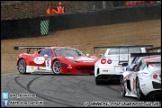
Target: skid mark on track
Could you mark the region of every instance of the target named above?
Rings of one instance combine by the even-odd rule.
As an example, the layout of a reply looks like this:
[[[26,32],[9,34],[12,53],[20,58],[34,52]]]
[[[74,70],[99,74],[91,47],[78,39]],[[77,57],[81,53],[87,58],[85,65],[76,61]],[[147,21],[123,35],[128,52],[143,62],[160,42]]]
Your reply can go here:
[[[53,99],[56,99],[56,100],[62,101],[62,102],[68,102],[69,103],[69,102],[71,103],[70,101],[64,100],[63,99],[55,98],[50,96],[47,96],[48,95],[40,94],[40,93],[36,93],[36,92],[31,91],[30,87],[32,83],[35,81],[35,79],[32,80],[27,84],[27,89],[30,90],[30,92],[36,93],[37,95],[42,96],[44,99],[47,99],[47,98],[44,98],[44,97],[48,97],[48,100],[53,102]],[[66,104],[64,103],[64,105],[67,105],[67,106],[72,106],[72,105]],[[63,104],[63,103],[60,102],[60,104]],[[51,98],[50,100],[49,98]],[[55,101],[54,102],[55,102]]]
[[[14,94],[14,90],[10,87],[10,83],[12,83],[14,79],[9,79],[5,78],[6,81],[7,79],[6,84],[6,86],[5,84],[7,91],[13,92]],[[3,86],[2,88],[3,85],[1,85],[1,90],[3,90]]]
[[[33,93],[37,95],[37,97],[41,98],[45,100],[59,104],[68,106],[73,107],[75,106],[69,104],[63,103],[66,102],[70,102],[68,101],[56,98],[51,97],[46,95],[35,92],[30,89],[31,84],[37,79],[41,77],[42,77],[44,76],[39,76],[31,80],[27,85],[27,87],[23,86],[19,81],[18,83],[18,79],[20,76],[16,77],[15,76],[15,81],[17,84],[31,93]],[[59,100],[57,101],[53,101],[55,100]],[[57,102],[60,101],[62,102]],[[50,100],[50,98],[51,98],[51,99]]]
[[[72,81],[66,78],[65,78],[68,82],[73,83],[70,85],[77,85],[75,86],[82,90],[86,92],[86,94],[90,94],[95,97],[96,97],[107,100],[109,98],[106,98],[99,94],[94,93],[90,90],[88,89],[86,83],[84,84],[81,83],[87,82],[91,84],[93,84],[93,82],[85,80],[86,79],[79,80],[79,82],[75,83],[77,82],[72,82]],[[79,79],[75,77],[72,79],[74,79],[78,80]],[[101,93],[101,91],[97,91],[100,93]],[[111,100],[110,98],[109,100]],[[83,85],[84,85],[84,86],[83,87]]]

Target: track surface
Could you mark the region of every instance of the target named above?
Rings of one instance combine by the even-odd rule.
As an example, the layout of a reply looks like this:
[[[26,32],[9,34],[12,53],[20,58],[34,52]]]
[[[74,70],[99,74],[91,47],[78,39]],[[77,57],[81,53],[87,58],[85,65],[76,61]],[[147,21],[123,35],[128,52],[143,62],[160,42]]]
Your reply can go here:
[[[139,102],[134,98],[127,97],[123,98],[120,94],[120,90],[119,89],[120,87],[118,82],[101,85],[96,85],[95,83],[94,76],[92,75],[60,75],[46,74],[42,74],[26,75],[14,74],[16,75],[12,75],[2,76],[2,89],[1,87],[2,92],[9,92],[9,94],[15,93],[16,94],[24,93],[27,94],[33,94],[37,97],[19,98],[13,97],[12,99],[9,95],[9,101],[13,101],[34,102],[42,102],[42,105],[41,103],[36,105],[29,105],[27,106],[38,107],[44,107],[42,106],[49,107],[79,107],[90,106],[90,103],[96,101],[101,102],[99,101],[106,102]],[[148,102],[159,102],[156,100],[152,100]],[[161,102],[154,104],[161,106]],[[21,105],[26,107],[28,107],[25,105]],[[21,106],[19,105],[13,105],[16,106]],[[106,107],[110,107],[112,106],[108,106]]]

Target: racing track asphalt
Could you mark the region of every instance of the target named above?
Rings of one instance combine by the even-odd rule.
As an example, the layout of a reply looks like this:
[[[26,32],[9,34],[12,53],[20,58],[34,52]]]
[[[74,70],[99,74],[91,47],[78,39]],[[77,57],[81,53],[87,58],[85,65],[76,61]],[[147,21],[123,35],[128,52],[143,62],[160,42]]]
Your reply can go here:
[[[50,73],[48,74],[33,74],[23,75],[19,74],[1,75],[1,92],[8,92],[9,94],[9,102],[17,101],[20,102],[37,102],[34,104],[36,105],[29,105],[27,106],[38,107],[85,107],[89,106],[90,108],[90,103],[97,102],[119,102],[122,104],[121,102],[127,102],[133,103],[133,102],[137,103],[138,101],[134,98],[127,97],[123,98],[120,94],[120,87],[118,83],[113,83],[101,85],[97,85],[95,84],[95,80],[93,75],[54,75]],[[21,94],[33,94],[37,97],[23,97],[19,98],[17,97],[11,97],[14,92],[16,95]],[[148,102],[159,102],[159,103],[161,107],[161,102],[153,100]],[[35,104],[42,101],[42,104],[37,105]],[[14,107],[21,106],[19,105],[8,105],[11,106],[16,106]],[[28,107],[25,105],[21,105],[23,107]],[[112,107],[112,105],[110,105],[106,107]]]

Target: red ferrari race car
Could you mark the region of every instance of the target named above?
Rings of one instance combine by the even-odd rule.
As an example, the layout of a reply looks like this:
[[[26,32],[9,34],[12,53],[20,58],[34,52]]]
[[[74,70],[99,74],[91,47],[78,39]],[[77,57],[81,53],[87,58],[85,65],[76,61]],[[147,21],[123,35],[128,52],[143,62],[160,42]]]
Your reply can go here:
[[[18,70],[20,74],[23,74],[37,72],[52,72],[55,74],[94,74],[94,65],[98,58],[97,56],[91,56],[83,54],[80,50],[74,48],[68,47],[52,47],[46,46],[42,47],[36,46],[15,46],[14,49],[17,50],[23,49],[27,49],[27,53],[23,53],[18,55],[17,64]],[[30,50],[31,49],[36,49],[38,50],[31,54],[29,54]]]

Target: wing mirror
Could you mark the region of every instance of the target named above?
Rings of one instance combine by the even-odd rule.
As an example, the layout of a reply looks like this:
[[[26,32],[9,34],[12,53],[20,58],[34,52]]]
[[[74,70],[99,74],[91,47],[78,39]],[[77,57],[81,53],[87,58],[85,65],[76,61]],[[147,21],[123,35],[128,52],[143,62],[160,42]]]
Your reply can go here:
[[[91,54],[86,54],[87,57],[91,56],[89,55]]]
[[[130,67],[126,70],[130,71],[134,71],[133,68],[134,67]]]
[[[135,71],[135,70],[137,66],[136,64],[132,64],[131,66],[128,66],[126,70],[129,71]]]

